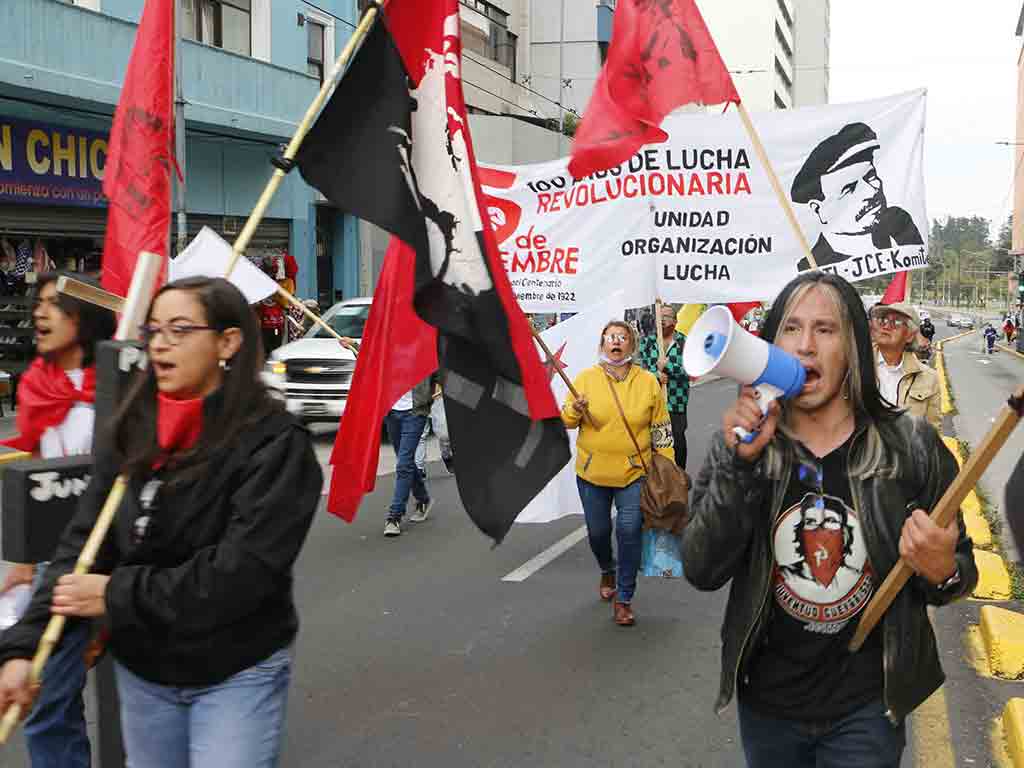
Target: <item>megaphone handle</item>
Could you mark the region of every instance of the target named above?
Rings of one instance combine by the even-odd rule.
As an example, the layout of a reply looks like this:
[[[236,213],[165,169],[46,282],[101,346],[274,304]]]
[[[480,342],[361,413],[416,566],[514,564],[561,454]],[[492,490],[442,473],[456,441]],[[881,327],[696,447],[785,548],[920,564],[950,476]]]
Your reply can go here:
[[[783,390],[770,384],[763,383],[753,387],[760,395],[757,401],[759,407],[762,413],[762,421],[767,414],[770,404],[777,399],[783,394]],[[733,428],[733,432],[739,437],[740,441],[746,444],[752,442],[756,437],[759,431],[750,432],[738,426]]]

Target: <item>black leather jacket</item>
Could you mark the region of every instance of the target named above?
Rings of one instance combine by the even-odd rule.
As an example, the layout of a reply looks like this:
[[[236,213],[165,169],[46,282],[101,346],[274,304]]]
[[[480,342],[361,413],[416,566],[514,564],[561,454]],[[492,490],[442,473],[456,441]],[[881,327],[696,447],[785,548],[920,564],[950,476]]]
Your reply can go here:
[[[722,631],[722,664],[720,690],[715,708],[720,712],[729,704],[752,650],[761,642],[767,625],[772,571],[771,524],[781,509],[788,479],[792,476],[793,447],[781,434],[774,440],[782,450],[783,462],[777,477],[767,476],[764,458],[753,464],[739,459],[718,432],[696,482],[691,508],[691,519],[683,535],[683,557],[686,576],[697,589],[716,590],[732,580]],[[853,504],[861,521],[869,559],[880,584],[899,559],[898,544],[909,503],[931,510],[959,471],[957,463],[934,428],[922,419],[904,414],[880,427],[887,457],[872,476],[850,479]],[[926,604],[944,605],[973,591],[978,577],[972,547],[961,516],[956,558],[961,578],[960,584],[944,592],[916,575],[898,595],[875,631],[883,631],[884,695],[888,718],[898,723],[944,682],[933,630],[926,612]],[[864,449],[866,425],[858,423],[851,447],[851,464]]]

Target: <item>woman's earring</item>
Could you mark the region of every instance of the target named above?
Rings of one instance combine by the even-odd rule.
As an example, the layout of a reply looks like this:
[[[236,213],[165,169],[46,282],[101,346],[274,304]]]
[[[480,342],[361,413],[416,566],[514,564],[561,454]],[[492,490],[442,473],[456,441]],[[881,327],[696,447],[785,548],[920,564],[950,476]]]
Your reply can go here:
[[[231,369],[230,362],[224,359],[219,360],[219,365],[222,370],[228,371]]]

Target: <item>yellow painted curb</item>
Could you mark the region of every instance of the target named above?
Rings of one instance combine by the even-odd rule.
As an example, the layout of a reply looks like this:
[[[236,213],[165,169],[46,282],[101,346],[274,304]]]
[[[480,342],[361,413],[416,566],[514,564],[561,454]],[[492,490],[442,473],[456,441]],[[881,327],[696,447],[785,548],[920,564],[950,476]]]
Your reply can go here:
[[[1009,600],[1011,596],[1011,584],[1010,577],[1002,558],[997,554],[979,549],[975,549],[973,553],[979,573],[978,583],[973,593],[974,598],[986,600]],[[1020,636],[1022,644],[1022,654],[1024,654],[1024,618],[1023,616]]]
[[[941,410],[941,414],[949,414],[953,412],[952,400],[949,391],[948,381],[944,363],[944,355],[941,348],[935,357],[935,368],[938,374],[940,384]]]
[[[1014,698],[1008,701],[1003,713],[1002,722],[1005,741],[1010,760],[1013,766],[1024,766],[1024,699]]]
[[[981,607],[980,622],[981,632],[988,657],[991,671],[997,677],[1005,679],[1021,679],[1024,675],[1024,615],[994,606],[986,605]]]
[[[1023,359],[1024,359],[1024,355],[1017,351],[1003,344],[997,344],[996,346],[1000,349]]]
[[[967,533],[976,547],[986,548],[991,547],[993,543],[991,529],[986,519],[979,513],[971,513],[964,509],[964,520]]]

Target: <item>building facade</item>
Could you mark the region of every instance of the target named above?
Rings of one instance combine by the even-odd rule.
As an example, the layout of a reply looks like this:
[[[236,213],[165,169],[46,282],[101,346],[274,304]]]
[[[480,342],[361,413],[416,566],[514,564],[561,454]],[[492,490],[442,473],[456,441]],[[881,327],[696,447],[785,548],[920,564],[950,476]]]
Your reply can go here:
[[[1019,171],[1024,161],[1024,45],[1023,43],[1018,59],[1017,107],[1016,124],[1016,137],[1014,159],[1013,193],[1014,197],[1012,231],[1012,252],[1015,258],[1015,270],[1024,269],[1024,238],[1024,183],[1020,182],[1021,176]],[[1016,36],[1020,38],[1024,37],[1024,4],[1022,4],[1016,28]]]
[[[106,156],[106,141],[144,0],[4,0],[0,5],[0,166],[0,236],[10,244],[41,243],[59,268],[99,270],[107,206],[100,192]],[[273,170],[270,162],[290,136],[355,25],[356,0],[178,0],[179,22],[182,28],[181,64],[185,122],[185,205],[190,235],[206,224],[230,240],[239,232]],[[289,176],[272,202],[249,253],[291,251],[299,265],[296,292],[324,303],[358,293],[358,227],[354,219],[335,211],[295,173]]]

